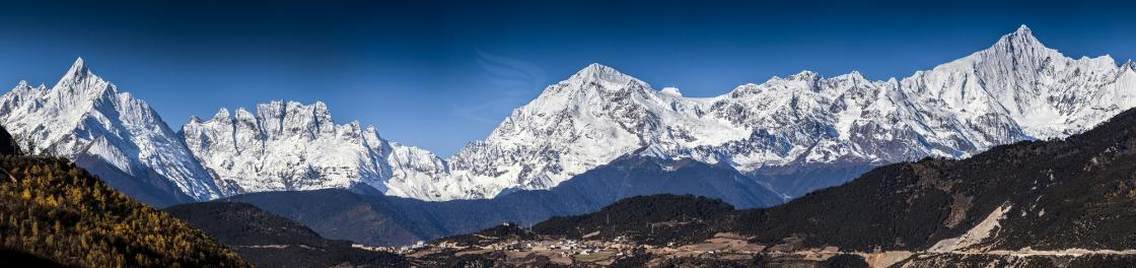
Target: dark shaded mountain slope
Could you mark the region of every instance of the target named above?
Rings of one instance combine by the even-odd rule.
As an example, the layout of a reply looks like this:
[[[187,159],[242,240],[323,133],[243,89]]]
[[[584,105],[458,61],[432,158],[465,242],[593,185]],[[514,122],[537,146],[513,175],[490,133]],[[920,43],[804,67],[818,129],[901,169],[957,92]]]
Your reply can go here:
[[[8,249],[0,249],[0,267],[31,267],[44,268],[67,267],[72,267],[70,266],[66,266],[40,256],[16,250]]]
[[[370,251],[353,247],[350,241],[324,239],[310,229],[285,218],[270,214],[252,205],[234,202],[207,202],[179,205],[164,209],[169,213],[204,231],[237,251],[240,255],[259,267],[330,267],[335,266],[366,267],[404,267],[409,265],[403,257],[391,253]]]
[[[780,167],[769,167],[746,173],[748,175],[761,182],[769,185],[776,191],[795,198],[820,189],[837,186],[852,180],[878,166],[870,164],[842,163],[819,164],[813,163],[811,164],[797,164]]]
[[[663,193],[693,194],[720,198],[742,207],[761,207],[779,204],[783,198],[727,166],[716,166],[694,161],[683,160],[673,161],[648,157],[628,156],[580,175],[549,190],[517,191],[487,200],[458,200],[442,202],[428,202],[410,199],[358,194],[343,190],[319,190],[315,191],[254,193],[233,197],[228,199],[252,204],[272,213],[294,220],[315,230],[325,237],[382,245],[406,244],[421,240],[429,240],[449,235],[472,232],[506,222],[528,225],[559,215],[573,215],[595,211],[622,198]]]
[[[0,155],[21,155],[22,153],[17,141],[6,129],[0,126]]]
[[[583,239],[586,235],[590,239],[611,240],[621,236],[648,244],[665,244],[671,242],[693,241],[706,239],[713,235],[715,220],[725,218],[734,212],[734,207],[719,200],[688,195],[683,196],[668,194],[634,197],[621,200],[595,213],[575,216],[555,217],[533,226],[533,232],[546,235],[553,235],[575,239]]]
[[[176,204],[194,202],[194,199],[185,194],[170,181],[157,175],[153,170],[145,168],[139,168],[137,176],[127,174],[99,157],[87,154],[75,155],[74,163],[98,177],[115,190],[125,193],[129,196],[141,202],[154,207],[164,207]]]
[[[837,245],[843,248],[866,250],[875,248],[916,250],[925,249],[944,239],[957,237],[970,230],[1000,208],[1004,211],[1000,226],[992,238],[982,241],[978,247],[1014,250],[1026,247],[1037,249],[1089,248],[1094,249],[1136,249],[1136,111],[1129,110],[1085,133],[1062,140],[1021,142],[998,147],[964,160],[929,159],[913,163],[894,164],[876,169],[847,184],[813,193],[778,207],[742,211],[734,228],[756,236],[756,240],[772,244],[790,236],[801,237],[805,246]]]

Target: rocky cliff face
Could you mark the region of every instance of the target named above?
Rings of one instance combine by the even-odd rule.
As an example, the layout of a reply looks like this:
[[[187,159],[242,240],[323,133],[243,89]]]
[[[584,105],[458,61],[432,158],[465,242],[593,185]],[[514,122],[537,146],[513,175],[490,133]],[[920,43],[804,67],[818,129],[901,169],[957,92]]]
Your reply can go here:
[[[331,188],[348,188],[360,185],[366,185],[387,192],[417,195],[412,186],[392,188],[387,186],[387,182],[398,184],[417,178],[445,172],[445,164],[427,151],[388,142],[381,138],[374,127],[361,127],[359,123],[335,124],[325,103],[319,102],[308,105],[296,102],[274,101],[257,105],[254,113],[241,108],[233,112],[223,108],[207,122],[195,117],[184,125],[181,133],[189,147],[203,164],[215,173],[221,180],[233,182],[243,192],[307,190]]]

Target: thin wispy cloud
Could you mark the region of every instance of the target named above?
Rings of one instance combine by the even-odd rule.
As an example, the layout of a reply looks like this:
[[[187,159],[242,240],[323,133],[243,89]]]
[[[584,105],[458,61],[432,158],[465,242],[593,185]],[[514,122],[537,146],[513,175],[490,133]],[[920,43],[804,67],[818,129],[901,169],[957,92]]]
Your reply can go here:
[[[477,61],[486,81],[495,89],[484,91],[478,100],[469,101],[475,105],[455,105],[452,112],[456,115],[468,119],[489,123],[499,122],[503,115],[521,103],[538,94],[546,86],[547,72],[536,64],[524,60],[497,55],[485,51],[477,50]]]

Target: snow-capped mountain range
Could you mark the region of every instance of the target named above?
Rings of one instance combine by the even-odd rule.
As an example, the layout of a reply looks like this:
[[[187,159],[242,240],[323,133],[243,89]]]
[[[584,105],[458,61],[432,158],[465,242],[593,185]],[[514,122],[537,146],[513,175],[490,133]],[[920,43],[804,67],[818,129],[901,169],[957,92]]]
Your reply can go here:
[[[859,173],[845,172],[823,179],[808,175],[817,170],[842,167],[865,167],[932,156],[962,158],[1000,144],[1023,140],[1058,138],[1083,131],[1136,104],[1136,70],[1132,61],[1119,65],[1110,57],[1072,59],[1042,45],[1024,25],[989,48],[905,78],[874,82],[856,72],[829,78],[808,71],[758,84],[741,85],[726,94],[708,98],[688,98],[675,88],[653,89],[648,83],[596,63],[545,89],[536,99],[512,112],[486,139],[472,143],[445,160],[425,150],[384,140],[373,127],[362,128],[358,122],[336,125],[324,103],[306,104],[278,101],[258,105],[254,111],[223,109],[207,121],[193,117],[177,136],[149,107],[89,72],[81,60],[51,90],[22,83],[0,99],[0,122],[18,138],[35,144],[32,150],[70,156],[80,152],[95,155],[128,173],[145,167],[168,179],[198,201],[244,192],[354,187],[366,184],[389,195],[431,200],[490,198],[512,190],[549,188],[629,153],[672,159],[687,158],[716,165],[728,165],[782,193],[794,196],[849,180]],[[770,174],[780,176],[780,181],[761,179]]]
[[[493,196],[508,188],[539,189],[551,187],[591,168],[625,154],[634,152],[672,158],[690,158],[709,163],[724,163],[751,174],[789,169],[807,170],[814,166],[849,165],[875,165],[929,157],[965,157],[996,145],[1031,139],[1049,139],[1081,132],[1136,104],[1136,72],[1131,61],[1120,66],[1110,57],[1072,59],[1044,46],[1025,25],[1006,35],[989,48],[906,78],[872,82],[857,72],[829,78],[807,71],[784,78],[775,77],[762,84],[745,84],[724,95],[708,98],[685,98],[674,89],[655,90],[646,83],[605,66],[593,64],[564,81],[548,87],[538,98],[511,113],[487,139],[471,144],[449,159],[451,174],[438,188],[441,195],[453,198],[480,198]],[[795,196],[815,189],[776,189]],[[830,186],[844,181],[830,181],[812,187]]]

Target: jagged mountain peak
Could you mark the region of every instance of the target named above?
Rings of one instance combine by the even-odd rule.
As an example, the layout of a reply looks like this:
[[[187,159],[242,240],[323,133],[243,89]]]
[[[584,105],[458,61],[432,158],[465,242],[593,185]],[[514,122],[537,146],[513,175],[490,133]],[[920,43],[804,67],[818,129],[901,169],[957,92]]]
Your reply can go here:
[[[852,70],[852,71],[846,74],[841,75],[833,77],[833,79],[838,79],[845,80],[843,79],[854,80],[868,80],[862,73],[857,70]]]
[[[291,100],[284,100],[271,100],[267,102],[259,103],[256,105],[258,109],[279,109],[300,108],[320,110],[327,111],[327,105],[323,102],[318,100],[311,103],[307,104],[303,102]]]
[[[84,99],[88,102],[91,102],[106,95],[113,95],[118,93],[117,86],[110,82],[105,80],[96,74],[82,58],[78,58],[51,90],[65,90],[68,94],[59,95],[66,98],[75,98]]]
[[[609,90],[618,89],[622,89],[630,83],[647,84],[640,80],[619,71],[611,67],[597,63],[592,63],[571,76],[567,81],[579,81],[585,83],[599,83]]]
[[[989,57],[997,57],[1006,58],[1004,57],[1018,58],[1027,57],[1043,59],[1047,57],[1060,57],[1060,53],[1045,46],[1035,35],[1033,31],[1023,24],[1015,31],[1004,35],[988,49],[981,51],[976,54],[983,54]]]
[[[783,77],[779,76],[774,76],[760,84],[749,83],[741,85],[732,90],[730,95],[737,97],[743,95],[761,94],[777,92],[797,92],[801,90],[820,90],[823,89],[817,85],[829,79],[841,79],[852,78],[853,75],[849,74],[842,75],[834,78],[826,78],[816,72],[808,70],[803,70],[798,73]]]
[[[784,77],[776,75],[768,79],[764,84],[777,83],[787,81],[807,82],[822,79],[822,77],[818,73],[808,70],[803,70],[795,74],[789,75]],[[760,84],[755,84],[749,83],[738,87],[748,87],[757,86]]]
[[[187,122],[196,123],[200,123],[205,121],[201,119],[201,118],[195,115],[190,115],[188,119],[187,118]]]
[[[255,115],[251,112],[243,107],[238,107],[235,113],[234,118],[247,121],[255,119]]]
[[[226,119],[230,118],[231,114],[229,110],[229,109],[222,107],[216,112],[212,118],[212,119],[217,120],[222,119]],[[196,115],[192,117],[196,118]]]
[[[804,70],[796,74],[792,75],[785,79],[789,80],[810,81],[811,81],[820,79],[821,77],[819,74],[813,71],[808,70]]]
[[[1004,35],[996,42],[994,46],[1002,45],[1021,46],[1036,46],[1045,47],[1036,37],[1031,29],[1027,26],[1023,24],[1013,32]]]
[[[514,110],[510,117],[500,126],[504,126],[527,115],[554,114],[577,114],[597,104],[638,106],[647,99],[657,99],[662,97],[662,93],[656,92],[647,83],[605,65],[593,63],[564,80],[545,88],[538,97],[527,104]]]
[[[47,89],[42,86],[38,89],[22,90],[20,86],[0,97],[0,122],[27,144],[30,153],[47,154],[71,158],[97,172],[114,186],[141,196],[151,196],[160,191],[164,196],[146,201],[158,203],[176,201],[206,200],[224,195],[207,172],[196,161],[178,137],[149,105],[127,92],[119,92],[116,86],[94,74],[83,59],[79,57],[54,87]]]
[[[1025,35],[1033,35],[1035,31],[1031,30],[1030,30],[1029,26],[1028,26],[1024,24],[1018,26],[1017,30],[1014,30],[1013,33]]]
[[[1122,69],[1131,70],[1136,71],[1136,62],[1132,61],[1134,60],[1128,59],[1130,60],[1126,60],[1124,64],[1122,64]]]
[[[592,77],[615,76],[624,76],[624,74],[613,68],[599,63],[591,63],[580,70],[573,75],[573,77]]]
[[[272,124],[276,127],[286,127],[283,125],[277,125],[284,120],[297,120],[297,122],[305,123],[315,127],[324,126],[332,126],[334,123],[330,111],[325,103],[321,101],[315,101],[311,103],[305,103],[297,101],[273,100],[256,104],[254,112],[249,110],[244,107],[238,107],[234,109],[224,108],[220,108],[210,120],[228,119],[249,120],[262,120]],[[351,125],[360,126],[361,124],[356,120],[345,125]]]
[[[80,78],[86,75],[92,73],[83,58],[79,57],[74,62],[67,72],[65,74],[63,79],[65,80],[69,78]]]
[[[15,96],[14,98],[21,99],[26,98],[31,95],[35,95],[37,94],[32,92],[39,92],[47,90],[46,86],[42,83],[34,87],[30,85],[30,83],[25,80],[21,80],[11,91],[11,94]]]
[[[911,77],[920,77],[929,73],[940,72],[972,72],[978,65],[985,65],[991,67],[983,71],[998,72],[1004,72],[1012,70],[1018,70],[1030,72],[1048,60],[1068,61],[1069,59],[1056,50],[1047,47],[1035,36],[1033,31],[1023,25],[1016,30],[1002,36],[992,45],[969,55],[935,67],[931,70],[918,71]]]
[[[1015,31],[1004,36],[995,44],[1004,43],[1014,43],[1022,45],[1035,46],[1040,47],[1044,47],[1041,41],[1035,36],[1034,32],[1024,25],[1023,25]]]
[[[772,89],[776,91],[785,90],[819,90],[818,84],[830,78],[826,78],[816,72],[808,70],[803,70],[795,74],[784,77],[775,76],[761,84],[749,84],[738,87],[743,89],[743,91],[751,93],[761,92],[763,88]],[[836,77],[841,79],[850,78],[854,76],[860,76],[857,72],[856,74],[847,74]]]
[[[205,166],[211,168],[221,180],[231,181],[245,192],[339,188],[349,188],[367,185],[391,194],[411,195],[416,197],[428,194],[430,186],[428,180],[435,177],[421,174],[445,169],[440,159],[431,153],[415,148],[410,148],[381,139],[375,126],[364,127],[356,120],[337,125],[333,120],[326,104],[320,101],[307,104],[296,101],[275,100],[257,104],[255,114],[238,107],[234,115],[225,112],[223,120],[214,119],[204,122],[190,122],[183,125],[182,134],[189,148]],[[391,183],[405,186],[389,192]],[[391,180],[397,173],[398,179]]]
[[[107,93],[113,94],[117,93],[117,87],[112,83],[103,79],[94,73],[86,62],[82,58],[78,58],[64,75],[58,81],[52,90],[63,89],[72,94],[66,97],[71,98],[75,97],[82,98],[91,98],[103,95]]]
[[[1032,30],[1025,24],[1023,24],[1019,26],[1013,33],[1023,35],[1028,35],[1032,36]]]
[[[330,117],[330,112],[326,104],[322,101],[315,101],[309,104],[297,101],[273,100],[268,102],[257,104],[257,108],[258,112],[268,111],[272,111],[272,110],[284,112],[301,111],[309,112],[322,117]]]

